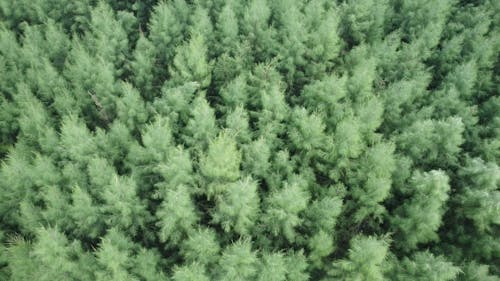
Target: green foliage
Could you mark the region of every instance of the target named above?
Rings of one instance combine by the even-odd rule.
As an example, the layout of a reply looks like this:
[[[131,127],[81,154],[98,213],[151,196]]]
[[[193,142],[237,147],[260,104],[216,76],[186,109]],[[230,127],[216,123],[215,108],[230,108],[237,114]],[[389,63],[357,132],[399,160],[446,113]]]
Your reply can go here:
[[[418,252],[410,259],[407,257],[397,265],[395,271],[391,277],[391,280],[409,280],[422,281],[426,280],[433,281],[441,281],[456,280],[456,278],[460,272],[460,269],[449,262],[442,256],[435,256],[428,252]]]
[[[175,269],[174,270],[173,277],[172,277],[174,281],[206,281],[210,280],[207,276],[205,272],[205,268],[201,265],[197,264],[191,264],[189,265],[182,266]]]
[[[261,281],[268,280],[278,281],[282,281],[286,280],[286,270],[285,261],[283,255],[278,253],[264,253],[261,259],[262,259],[261,266],[260,266],[257,280]]]
[[[132,71],[134,84],[140,91],[141,95],[147,100],[150,101],[153,96],[154,66],[155,68],[155,48],[152,42],[142,34],[137,41],[136,46],[133,53],[133,59],[130,63],[130,67]]]
[[[290,118],[293,125],[292,125],[288,133],[292,143],[297,149],[305,151],[310,151],[315,150],[321,147],[325,142],[326,137],[324,134],[325,126],[322,122],[321,117],[315,114],[309,115],[305,108],[297,108],[292,111]]]
[[[102,228],[104,223],[100,217],[100,211],[97,207],[93,201],[92,197],[84,190],[77,186],[73,188],[71,196],[72,201],[72,205],[70,206],[68,211],[70,216],[79,227],[74,230],[74,234],[80,237],[82,236],[84,237],[97,238],[101,233]]]
[[[399,147],[409,155],[417,164],[429,166],[432,162],[433,166],[449,165],[455,163],[457,155],[460,151],[460,146],[463,142],[462,133],[464,129],[462,119],[455,117],[451,117],[443,121],[427,120],[417,121],[407,128],[398,138]]]
[[[463,194],[459,199],[464,209],[464,215],[473,221],[479,231],[490,230],[493,225],[500,225],[500,209],[498,205],[500,198],[500,192],[498,188],[500,185],[500,168],[494,163],[486,163],[482,160],[477,158],[469,161],[469,162],[460,173],[464,187]]]
[[[410,196],[395,212],[392,223],[401,233],[405,240],[399,240],[402,247],[411,249],[416,248],[417,244],[439,239],[436,232],[442,222],[442,216],[444,212],[444,205],[449,197],[448,193],[450,189],[448,176],[442,171],[432,171],[425,173],[418,172],[415,172],[410,181],[410,185],[407,191]]]
[[[138,91],[131,85],[125,82],[122,86],[123,96],[119,99],[116,102],[117,119],[124,123],[131,132],[138,128],[146,122],[148,118],[148,114],[145,107],[144,103]]]
[[[391,176],[396,167],[393,153],[395,148],[393,144],[389,143],[379,143],[368,149],[363,157],[356,177],[361,182],[352,181],[352,197],[357,201],[356,210],[354,215],[355,221],[359,222],[366,218],[369,214],[378,217],[384,212],[384,208],[380,203],[384,201],[388,196],[391,188]]]
[[[473,262],[472,262],[463,267],[463,274],[460,275],[458,280],[482,281],[498,281],[500,278],[496,275],[490,274],[488,266],[484,265],[477,264]]]
[[[100,1],[96,7],[91,12],[90,27],[90,31],[87,35],[86,33],[85,44],[88,44],[87,48],[95,53],[95,55],[103,59],[108,60],[114,64],[118,68],[123,65],[128,47],[128,41],[127,34],[119,21],[115,19],[114,13],[110,6],[104,2]]]
[[[225,193],[221,196],[216,204],[217,208],[213,215],[214,222],[220,223],[225,232],[229,232],[233,231],[241,235],[248,235],[252,233],[251,231],[259,213],[259,197],[257,191],[257,183],[249,177],[229,185]]]
[[[72,243],[70,244],[66,237],[56,229],[47,229],[42,228],[37,232],[38,241],[33,246],[33,252],[34,257],[37,261],[37,267],[35,275],[38,280],[53,280],[69,278],[72,279],[83,275],[79,274],[80,267],[78,263],[79,256],[82,255],[81,249],[77,243]],[[85,272],[84,267],[81,273]]]
[[[203,95],[199,95],[192,103],[191,114],[191,119],[189,120],[185,130],[187,134],[186,139],[187,144],[194,147],[198,146],[202,146],[203,149],[208,145],[209,141],[213,139],[216,135],[217,131],[216,122],[214,111],[210,106]]]
[[[185,240],[183,242],[181,246],[181,253],[184,259],[189,262],[196,262],[200,264],[205,265],[212,263],[217,260],[218,255],[220,251],[220,247],[217,238],[216,234],[213,230],[209,229],[201,229],[190,233],[189,237]]]
[[[207,59],[207,50],[204,37],[196,33],[194,33],[189,41],[183,45],[179,46],[176,51],[176,54],[173,60],[173,64],[170,69],[170,73],[172,78],[168,83],[175,85],[180,85],[189,82],[197,82],[202,88],[206,88],[209,84],[210,80],[210,65]]]
[[[220,267],[220,280],[232,280],[239,281],[253,279],[257,273],[258,260],[255,252],[251,251],[251,244],[249,240],[240,240],[233,243],[223,250],[219,263]]]
[[[178,243],[182,238],[183,235],[193,230],[195,224],[199,219],[194,205],[186,187],[181,185],[176,188],[177,189],[168,190],[165,197],[156,214],[156,216],[159,220],[157,224],[160,227],[159,234],[160,241],[164,242],[170,240],[174,243]]]
[[[371,280],[376,281],[381,280],[385,280],[384,273],[384,263],[386,263],[386,256],[388,252],[388,245],[387,241],[371,237],[356,236],[351,240],[348,258],[335,262],[329,273],[333,278],[340,278],[341,280],[352,281],[358,281]]]
[[[129,273],[129,268],[133,267],[131,256],[131,252],[134,244],[125,236],[120,232],[115,229],[110,229],[108,233],[103,237],[96,254],[97,261],[99,270],[96,273],[96,280],[100,281],[103,280],[120,280],[133,281],[139,280]]]
[[[300,224],[302,221],[298,214],[306,209],[309,199],[309,195],[305,189],[306,187],[301,185],[302,183],[298,180],[294,180],[291,182],[285,182],[283,188],[280,190],[275,191],[268,197],[267,204],[267,212],[262,216],[266,226],[274,236],[279,236],[283,235],[287,240],[292,241],[295,239],[296,234],[294,228]]]
[[[106,219],[106,223],[110,226],[114,226],[120,229],[126,230],[130,233],[136,233],[144,224],[148,217],[143,204],[136,195],[137,189],[135,181],[131,178],[127,177],[122,177],[115,175],[111,175],[110,183],[104,189],[101,195],[104,202],[102,210]]]
[[[240,175],[241,152],[237,148],[235,138],[226,132],[222,132],[216,137],[210,141],[207,152],[202,157],[200,161],[200,168],[201,174],[209,180],[214,182],[214,184],[208,186],[207,195],[212,196],[220,193],[225,189],[223,185],[219,184],[228,181],[234,181],[238,179]]]
[[[358,280],[494,280],[499,276],[500,126],[499,70],[500,6],[497,1],[414,0],[306,0],[161,0],[126,1],[106,0],[0,0],[0,280],[132,280],[136,281],[197,280]]]
[[[346,1],[343,6],[341,27],[342,27],[346,42],[350,44],[357,44],[366,42],[368,43],[372,43],[376,40],[380,40],[384,31],[384,23],[387,19],[385,16],[386,9],[388,8],[388,1],[380,1],[367,0],[363,1]]]

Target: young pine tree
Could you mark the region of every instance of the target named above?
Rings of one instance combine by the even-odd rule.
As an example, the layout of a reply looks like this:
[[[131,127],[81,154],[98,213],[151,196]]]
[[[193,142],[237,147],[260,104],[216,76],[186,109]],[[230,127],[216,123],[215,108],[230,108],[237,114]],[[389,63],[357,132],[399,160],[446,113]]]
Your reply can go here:
[[[410,185],[406,191],[410,197],[401,205],[395,211],[391,221],[392,226],[397,232],[397,237],[405,237],[405,239],[396,238],[396,245],[404,250],[409,250],[417,248],[418,244],[438,240],[437,231],[442,222],[442,216],[445,210],[446,203],[449,197],[448,193],[450,189],[448,176],[442,171],[437,170],[424,173],[418,171],[414,173],[410,181]]]

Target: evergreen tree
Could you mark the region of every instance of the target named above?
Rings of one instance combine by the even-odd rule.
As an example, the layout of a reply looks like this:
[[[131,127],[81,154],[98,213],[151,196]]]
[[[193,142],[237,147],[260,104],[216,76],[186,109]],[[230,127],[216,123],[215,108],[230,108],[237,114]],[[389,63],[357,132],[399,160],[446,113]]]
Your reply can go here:
[[[131,85],[125,82],[122,86],[123,96],[117,100],[116,108],[117,114],[117,119],[124,123],[130,131],[133,131],[145,124],[148,118],[148,114],[145,107],[144,103],[138,91]]]
[[[500,273],[499,207],[500,105],[499,97],[500,9],[499,1],[413,0],[307,0],[189,0],[136,1],[96,0],[0,0],[0,280],[132,280],[136,281],[197,280],[437,280],[497,280]]]
[[[103,1],[99,1],[97,6],[91,11],[90,20],[90,32],[86,34],[85,43],[88,49],[94,52],[90,52],[103,60],[112,62],[118,71],[117,74],[120,75],[128,49],[128,41],[127,34],[120,22],[116,19],[113,11],[110,6]]]
[[[259,213],[259,197],[257,191],[257,183],[249,177],[234,183],[230,184],[224,195],[222,195],[217,203],[217,208],[213,216],[214,221],[220,223],[223,229],[227,232],[233,231],[241,235],[251,235],[252,231],[252,228],[256,221]]]
[[[205,268],[201,265],[197,264],[191,264],[189,265],[185,265],[174,269],[174,273],[172,279],[175,281],[206,281],[210,280],[207,276],[205,272]]]
[[[166,80],[167,66],[174,56],[175,52],[175,48],[184,38],[184,32],[185,32],[188,19],[188,7],[184,0],[176,0],[178,1],[168,2],[162,1],[153,7],[150,21],[148,25],[149,33],[149,38],[154,47],[156,61],[162,66],[160,67],[154,67],[154,73],[155,81],[161,85]]]
[[[174,85],[181,85],[187,82],[195,82],[203,88],[208,87],[211,79],[211,73],[210,75],[211,66],[207,58],[207,50],[205,40],[206,40],[201,34],[193,33],[190,39],[186,44],[179,46],[176,50],[176,54],[173,59],[173,63],[170,69],[171,80],[167,83]]]
[[[191,104],[191,118],[188,122],[186,129],[187,134],[185,137],[185,141],[188,145],[193,147],[200,146],[202,149],[207,147],[210,140],[216,137],[217,132],[216,121],[214,110],[211,108],[206,99],[203,95],[199,95]]]
[[[384,263],[386,263],[386,257],[388,250],[388,245],[387,241],[373,237],[356,236],[351,240],[348,258],[335,262],[329,274],[332,278],[339,278],[346,281],[363,280],[386,280],[384,273]]]
[[[198,263],[202,265],[207,265],[215,263],[217,261],[220,250],[220,246],[215,232],[210,229],[200,229],[190,233],[188,238],[184,240],[181,246],[181,253],[183,257],[187,262]]]
[[[450,189],[448,176],[442,171],[437,170],[424,173],[420,172],[415,172],[410,181],[410,187],[406,191],[411,197],[407,200],[396,210],[392,220],[393,226],[397,229],[399,234],[405,236],[404,240],[397,240],[401,247],[405,249],[414,249],[419,243],[423,243],[439,239],[436,232],[442,222],[442,216],[444,212],[444,206],[449,197],[448,193]]]
[[[194,230],[194,225],[199,221],[199,217],[197,211],[189,193],[185,186],[180,185],[176,189],[168,190],[156,214],[158,220],[157,224],[160,229],[158,234],[160,241],[164,242],[169,241],[174,244],[180,242],[184,237],[187,234]]]
[[[83,280],[90,280],[88,265],[80,262],[81,256],[83,253],[78,243],[70,243],[63,233],[61,233],[56,229],[50,229],[40,228],[37,234],[38,240],[33,246],[32,254],[36,261],[36,270],[31,278],[36,278],[39,280],[74,279],[80,278]]]
[[[346,1],[342,7],[341,5],[342,13],[341,26],[343,30],[343,36],[348,44],[372,43],[377,40],[380,40],[384,33],[385,15],[386,11],[388,8],[388,1],[377,2],[370,0],[366,1]]]
[[[258,260],[256,254],[252,251],[250,241],[248,240],[238,240],[223,250],[222,255],[219,262],[220,268],[219,276],[220,280],[246,280],[255,278],[258,271]]]
[[[282,281],[286,280],[286,270],[285,260],[283,255],[278,253],[264,253],[261,259],[262,261],[260,266],[257,280],[265,280]]]
[[[130,63],[130,67],[133,74],[134,84],[140,91],[141,96],[147,101],[151,101],[155,94],[154,80],[155,54],[156,49],[152,42],[142,34],[137,41],[136,46],[133,53],[133,59]]]
[[[296,235],[295,228],[296,227],[301,224],[302,220],[299,216],[299,214],[306,209],[309,199],[309,195],[306,189],[299,180],[293,180],[290,182],[285,182],[282,189],[273,192],[268,198],[266,209],[266,211],[262,218],[266,226],[274,236],[281,236],[281,235],[289,241],[294,241]]]
[[[237,180],[240,176],[241,151],[237,150],[235,138],[226,132],[222,132],[214,139],[209,144],[208,151],[204,154],[200,160],[200,168],[201,174],[211,182],[207,187],[206,193],[209,197],[220,194],[227,189],[225,182],[229,182]]]
[[[395,148],[393,144],[389,143],[379,143],[368,149],[360,162],[358,174],[355,178],[362,181],[357,184],[355,180],[350,180],[352,188],[352,197],[357,201],[354,215],[355,221],[359,222],[370,215],[372,215],[379,218],[384,211],[384,207],[380,204],[388,197],[391,187],[391,176],[396,168],[393,153]]]
[[[128,239],[124,234],[113,228],[108,231],[108,233],[103,238],[96,253],[97,261],[99,269],[95,272],[96,280],[120,280],[133,281],[139,280],[128,271],[133,265],[131,255],[134,247],[133,242]]]
[[[398,136],[398,147],[420,165],[427,166],[432,163],[434,167],[440,167],[456,163],[456,159],[457,155],[460,151],[460,146],[463,142],[462,133],[464,129],[462,119],[455,117],[451,117],[441,121],[433,120],[427,120],[417,121],[410,126]]]
[[[460,269],[449,262],[443,257],[434,255],[428,252],[417,252],[411,260],[407,257],[397,265],[392,277],[390,278],[393,280],[419,280],[440,281],[455,280],[461,271]]]
[[[164,281],[168,280],[161,268],[161,256],[156,249],[154,250],[142,248],[137,252],[137,254],[134,258],[134,266],[131,270],[135,275],[139,277],[139,280],[154,281],[152,280]]]
[[[490,230],[493,225],[499,225],[500,210],[498,207],[500,192],[498,188],[500,184],[500,168],[494,163],[486,163],[482,160],[477,158],[469,161],[469,162],[460,173],[461,178],[464,185],[463,194],[458,199],[463,208],[465,216],[473,221],[476,227],[481,231]]]

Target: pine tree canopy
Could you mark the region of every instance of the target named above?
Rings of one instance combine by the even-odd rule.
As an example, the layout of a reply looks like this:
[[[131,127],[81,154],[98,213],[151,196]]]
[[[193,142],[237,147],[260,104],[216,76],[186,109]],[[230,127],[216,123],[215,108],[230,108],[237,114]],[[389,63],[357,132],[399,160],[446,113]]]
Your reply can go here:
[[[386,281],[500,281],[500,0],[179,0],[0,0],[0,281]]]

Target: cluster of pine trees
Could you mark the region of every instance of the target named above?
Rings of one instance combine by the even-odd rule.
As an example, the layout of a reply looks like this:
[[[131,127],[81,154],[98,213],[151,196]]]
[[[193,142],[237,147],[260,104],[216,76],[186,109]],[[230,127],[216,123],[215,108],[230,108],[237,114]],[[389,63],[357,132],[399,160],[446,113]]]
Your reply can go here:
[[[341,280],[348,281],[466,281],[499,281],[500,269],[500,1],[492,0],[141,0],[0,0],[0,280],[159,281],[257,280],[264,281]]]

